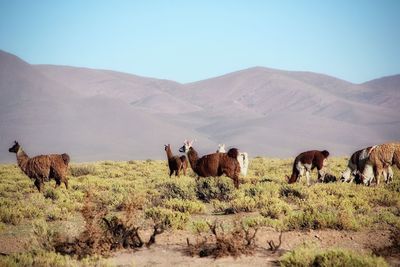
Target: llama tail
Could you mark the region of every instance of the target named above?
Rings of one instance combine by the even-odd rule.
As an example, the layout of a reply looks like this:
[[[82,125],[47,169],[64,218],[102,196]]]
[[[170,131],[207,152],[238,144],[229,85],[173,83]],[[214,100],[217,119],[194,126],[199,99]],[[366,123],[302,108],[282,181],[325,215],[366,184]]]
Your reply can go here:
[[[70,158],[68,154],[64,153],[62,154],[61,155],[61,156],[63,160],[65,165],[68,165],[70,161]]]
[[[231,148],[227,153],[227,154],[229,157],[237,159],[238,155],[239,157],[239,153],[238,149],[234,148]]]

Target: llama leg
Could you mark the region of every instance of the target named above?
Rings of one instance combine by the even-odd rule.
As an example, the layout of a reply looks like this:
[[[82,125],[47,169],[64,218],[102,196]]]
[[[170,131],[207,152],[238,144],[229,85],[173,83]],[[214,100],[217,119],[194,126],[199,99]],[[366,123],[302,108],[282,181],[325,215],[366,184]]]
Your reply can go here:
[[[324,182],[325,176],[326,173],[325,173],[324,169],[320,169],[319,171],[318,169],[318,181],[320,182]]]
[[[186,175],[186,166],[183,166],[183,173],[185,177]]]
[[[239,177],[235,175],[233,178],[234,182],[234,185],[237,190],[239,187]]]
[[[42,183],[40,178],[36,178],[34,184],[40,193],[41,191],[42,193],[43,184],[44,183]]]
[[[169,176],[171,177],[174,171],[172,170],[170,170],[170,172]]]
[[[307,185],[310,186],[311,184],[310,173],[307,169],[306,171],[306,175]]]
[[[64,178],[63,181],[65,185],[66,189],[68,189],[68,179],[66,178]]]
[[[61,184],[61,180],[57,178],[55,178],[56,183],[54,188],[56,188],[60,186]]]
[[[375,166],[374,171],[376,181],[376,185],[378,186],[380,182],[380,176],[383,171],[383,167],[382,164],[379,163]]]

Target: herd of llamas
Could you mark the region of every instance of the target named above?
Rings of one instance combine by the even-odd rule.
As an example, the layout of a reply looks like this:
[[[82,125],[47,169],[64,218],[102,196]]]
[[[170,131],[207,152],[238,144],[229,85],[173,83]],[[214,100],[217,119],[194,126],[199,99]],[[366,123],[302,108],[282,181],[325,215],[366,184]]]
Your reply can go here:
[[[199,157],[197,152],[193,147],[193,141],[189,141],[185,140],[183,146],[178,150],[186,155],[174,156],[170,145],[165,145],[170,177],[174,174],[179,177],[181,170],[186,176],[186,170],[189,163],[194,173],[201,177],[214,177],[225,175],[233,180],[235,187],[239,189],[239,175],[246,176],[249,164],[249,158],[247,152],[241,152],[236,148],[231,148],[226,152],[224,144],[218,146],[218,150],[214,153]],[[379,186],[381,175],[387,184],[393,180],[393,172],[391,166],[396,165],[400,170],[400,143],[388,143],[365,148],[354,152],[350,158],[347,167],[342,174],[340,180],[343,182],[354,182],[370,186],[373,181]],[[29,157],[16,140],[8,152],[16,153],[17,163],[20,168],[34,183],[39,192],[42,191],[44,183],[53,178],[56,182],[56,188],[63,182],[68,190],[67,170],[70,159],[69,155],[65,153],[61,154],[40,155],[33,157]],[[296,183],[301,177],[306,176],[307,185],[311,186],[311,171],[316,168],[318,172],[318,182],[326,182],[337,181],[336,177],[326,172],[326,168],[328,165],[328,158],[330,154],[327,150],[320,151],[316,150],[311,150],[299,154],[295,159],[293,163],[292,174],[286,177],[288,183]]]

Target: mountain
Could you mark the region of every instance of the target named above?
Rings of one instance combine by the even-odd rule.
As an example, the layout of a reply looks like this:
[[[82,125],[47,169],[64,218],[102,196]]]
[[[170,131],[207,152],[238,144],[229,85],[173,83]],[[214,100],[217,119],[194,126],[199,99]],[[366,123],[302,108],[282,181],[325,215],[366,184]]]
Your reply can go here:
[[[29,154],[54,153],[68,152],[73,161],[147,159],[165,159],[163,144],[171,143],[175,153],[185,138],[196,138],[195,148],[202,154],[215,151],[218,143],[224,143],[229,147],[234,146],[253,155],[288,157],[308,149],[327,149],[334,155],[344,155],[366,146],[400,139],[400,116],[399,75],[379,79],[356,85],[327,75],[309,72],[288,71],[256,67],[235,72],[213,78],[186,84],[106,70],[47,65],[32,65],[11,54],[0,51],[0,148],[0,161],[15,161],[15,156],[6,151],[13,140],[18,139]]]
[[[23,146],[28,154],[33,155],[44,153],[55,153],[68,152],[73,160],[82,161],[108,159],[122,160],[161,157],[163,150],[163,144],[169,142],[181,143],[181,139],[175,133],[180,132],[184,136],[196,136],[197,132],[170,124],[152,115],[137,109],[133,109],[129,103],[117,98],[108,97],[104,95],[83,96],[67,86],[41,73],[38,69],[7,53],[0,52],[0,126],[1,131],[0,138],[0,161],[12,161],[16,158],[6,150],[14,140],[18,140]],[[205,143],[209,144],[206,137],[199,139],[205,139]]]

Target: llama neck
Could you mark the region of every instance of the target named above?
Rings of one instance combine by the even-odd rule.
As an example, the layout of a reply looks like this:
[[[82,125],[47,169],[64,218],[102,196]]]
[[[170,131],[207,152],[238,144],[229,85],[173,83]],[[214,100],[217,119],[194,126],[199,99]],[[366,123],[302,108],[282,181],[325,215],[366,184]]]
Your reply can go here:
[[[168,159],[172,159],[173,157],[173,155],[171,149],[168,147],[166,150],[167,157]]]
[[[28,160],[29,160],[29,156],[24,152],[22,148],[19,148],[18,152],[16,154],[18,165],[21,169],[21,170],[25,172]]]
[[[192,169],[195,170],[196,168],[197,161],[198,159],[198,155],[196,151],[191,147],[188,152],[187,154],[188,158],[190,164]]]

